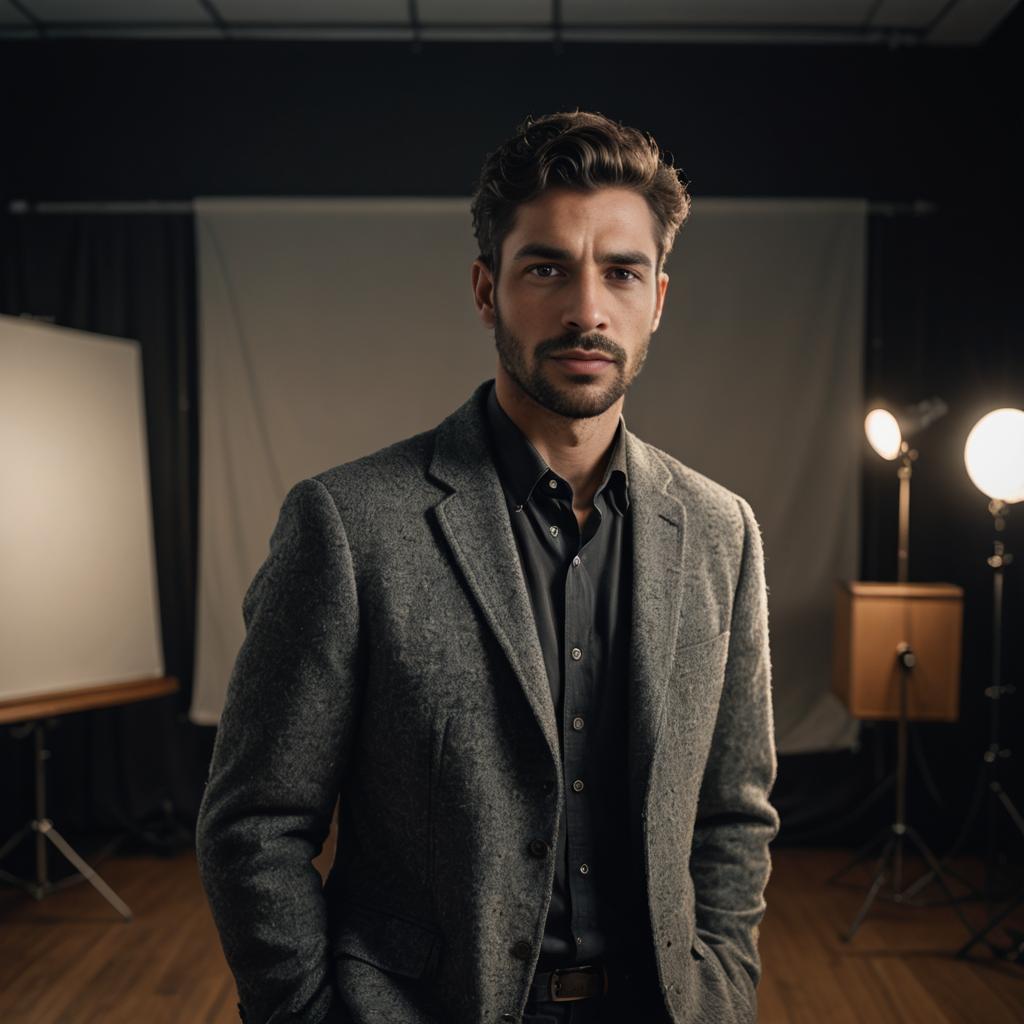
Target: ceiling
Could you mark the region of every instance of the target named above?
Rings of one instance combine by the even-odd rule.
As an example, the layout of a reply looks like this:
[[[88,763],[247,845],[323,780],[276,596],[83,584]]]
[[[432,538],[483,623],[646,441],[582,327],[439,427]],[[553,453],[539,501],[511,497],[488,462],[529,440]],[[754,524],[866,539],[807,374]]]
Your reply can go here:
[[[0,0],[0,39],[51,38],[389,40],[393,41],[676,42],[974,46],[983,42],[1016,5],[1018,0],[632,0],[628,5],[619,0]]]

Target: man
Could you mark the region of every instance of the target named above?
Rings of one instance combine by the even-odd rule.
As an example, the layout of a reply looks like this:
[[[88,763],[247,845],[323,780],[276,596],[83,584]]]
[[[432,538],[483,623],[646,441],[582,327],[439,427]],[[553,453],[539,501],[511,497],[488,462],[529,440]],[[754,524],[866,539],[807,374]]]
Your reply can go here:
[[[685,185],[647,134],[577,111],[529,120],[485,162],[472,209],[480,253],[471,270],[475,304],[498,349],[497,375],[436,428],[297,484],[287,496],[265,561],[244,598],[247,633],[232,676],[199,819],[197,843],[201,872],[247,1021],[418,1024],[755,1021],[760,964],[756,938],[778,819],[767,798],[775,776],[763,559],[758,527],[746,502],[627,432],[621,414],[625,393],[642,366],[667,293],[664,260],[690,207]],[[336,798],[340,800],[339,848],[325,887],[310,862],[325,839]]]

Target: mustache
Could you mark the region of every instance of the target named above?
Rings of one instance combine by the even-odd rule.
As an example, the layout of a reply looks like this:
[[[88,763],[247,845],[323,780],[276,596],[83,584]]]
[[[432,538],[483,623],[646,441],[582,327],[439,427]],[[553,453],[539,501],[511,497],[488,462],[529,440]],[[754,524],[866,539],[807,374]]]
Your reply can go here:
[[[600,352],[611,357],[618,362],[625,362],[626,354],[623,348],[602,334],[591,335],[585,338],[578,334],[572,333],[541,342],[535,350],[535,354],[538,358],[555,355],[576,349],[589,352]]]

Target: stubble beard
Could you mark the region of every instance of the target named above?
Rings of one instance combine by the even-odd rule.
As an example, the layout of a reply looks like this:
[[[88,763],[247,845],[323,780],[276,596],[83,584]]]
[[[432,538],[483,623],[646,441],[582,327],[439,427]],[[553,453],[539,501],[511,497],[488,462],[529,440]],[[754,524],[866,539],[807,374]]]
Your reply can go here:
[[[495,343],[501,365],[521,390],[541,406],[553,413],[571,419],[586,419],[602,414],[624,395],[640,372],[646,359],[651,335],[647,336],[637,353],[632,365],[627,367],[628,356],[623,348],[603,335],[593,334],[583,340],[577,332],[544,341],[535,347],[532,366],[526,356],[526,346],[511,333],[495,308]],[[609,379],[598,383],[592,374],[567,375],[565,384],[557,383],[547,375],[559,372],[551,364],[550,356],[574,349],[603,352],[613,358],[614,366]]]

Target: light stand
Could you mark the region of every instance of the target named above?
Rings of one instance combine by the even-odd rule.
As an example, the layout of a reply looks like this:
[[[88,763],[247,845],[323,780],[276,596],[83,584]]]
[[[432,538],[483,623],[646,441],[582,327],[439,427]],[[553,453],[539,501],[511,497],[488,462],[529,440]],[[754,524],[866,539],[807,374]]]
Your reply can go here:
[[[38,900],[63,887],[84,877],[125,920],[131,921],[132,911],[60,834],[47,814],[46,799],[46,777],[45,764],[51,753],[45,747],[45,730],[49,723],[45,720],[35,720],[18,728],[19,739],[31,732],[34,739],[35,815],[0,848],[0,862],[24,840],[35,833],[35,880],[24,879],[0,869],[0,880],[18,885]],[[78,874],[57,883],[50,881],[48,875],[47,842],[51,842],[77,870]]]
[[[962,606],[962,589],[948,584],[852,583],[840,585],[837,619],[835,689],[855,716],[874,718],[898,718],[895,818],[828,881],[835,882],[881,847],[881,854],[864,903],[843,939],[850,942],[891,875],[892,886],[886,896],[899,904],[909,902],[904,883],[904,847],[908,840],[937,878],[968,933],[972,927],[958,908],[938,861],[916,829],[907,820],[908,723],[911,716],[935,719],[955,719],[957,712]],[[898,707],[892,708],[892,682],[897,683]],[[910,685],[914,684],[914,707],[910,708]]]
[[[1000,499],[992,499],[989,504],[995,527],[994,552],[986,561],[993,570],[993,625],[991,685],[985,690],[985,696],[990,700],[989,743],[984,753],[976,796],[958,842],[968,835],[983,804],[986,812],[987,832],[985,879],[986,902],[990,904],[994,891],[997,817],[1001,808],[1024,838],[1024,819],[1000,780],[1000,772],[1009,766],[1012,751],[1003,747],[999,739],[999,710],[1001,698],[1014,692],[1013,685],[1002,685],[1002,637],[1004,569],[1013,559],[998,535],[1004,531],[1008,506]],[[1016,895],[1003,910],[992,916],[985,926],[972,934],[970,939],[956,954],[965,958],[970,949],[985,937],[1024,901],[1024,891]],[[998,948],[988,944],[993,951],[1007,959],[1024,962],[1024,937],[1020,937],[1008,948]]]
[[[992,683],[984,692],[990,701],[989,742],[983,754],[975,796],[963,827],[948,857],[965,843],[983,806],[986,812],[987,830],[984,893],[978,893],[990,907],[995,900],[996,831],[1001,809],[1024,837],[1024,819],[999,779],[1009,765],[1011,753],[999,740],[999,709],[1002,698],[1014,692],[1014,686],[1002,684],[1002,643],[1004,568],[1014,560],[1002,540],[1010,504],[1024,500],[1024,410],[1002,407],[982,417],[971,430],[964,448],[965,465],[970,479],[990,500],[988,508],[993,520],[995,534],[992,554],[986,561],[993,570]],[[990,919],[956,954],[963,957],[980,941],[985,941],[994,952],[1007,959],[1024,962],[1024,935],[1008,930],[1013,940],[1009,948],[999,949],[988,942],[987,935],[1024,901],[1024,891],[1014,896],[1006,907]]]
[[[934,397],[906,407],[895,406],[883,400],[873,402],[865,419],[865,433],[871,446],[879,456],[889,461],[898,460],[897,475],[899,483],[897,557],[897,583],[904,586],[904,594],[908,594],[909,558],[910,487],[918,451],[910,446],[908,438],[921,432],[948,412],[948,407],[942,399]],[[852,938],[879,891],[884,880],[884,868],[891,852],[895,852],[896,867],[892,898],[895,902],[909,902],[921,886],[921,881],[906,890],[902,889],[903,836],[910,834],[914,843],[923,853],[927,848],[919,836],[905,822],[905,805],[907,766],[907,742],[909,726],[905,696],[907,676],[915,659],[914,653],[903,643],[897,655],[901,665],[900,698],[897,735],[896,802],[896,820],[881,836],[892,835],[884,847],[879,869],[864,906],[847,936],[847,942]],[[851,868],[869,856],[882,837],[875,837],[828,881],[837,881]],[[936,803],[940,802],[915,732],[914,752],[923,778]],[[869,713],[859,714],[847,686],[842,695],[854,717],[877,717]],[[893,778],[891,774],[876,791],[889,787]],[[970,888],[969,884],[953,871],[946,872]],[[937,864],[929,849],[925,859]],[[928,717],[951,717],[945,714]],[[928,878],[936,877],[931,871]],[[883,713],[880,717],[893,717]]]

